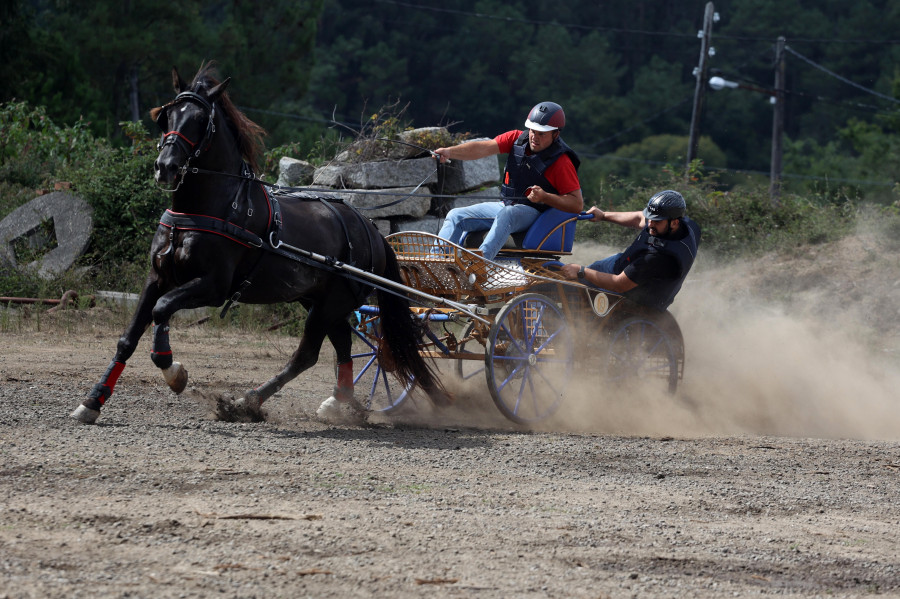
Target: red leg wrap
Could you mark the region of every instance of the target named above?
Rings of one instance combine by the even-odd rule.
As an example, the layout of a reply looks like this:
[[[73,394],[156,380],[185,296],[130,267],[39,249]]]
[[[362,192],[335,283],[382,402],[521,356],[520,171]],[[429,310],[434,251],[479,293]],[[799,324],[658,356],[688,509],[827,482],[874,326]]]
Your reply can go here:
[[[353,398],[353,390],[354,386],[353,379],[353,365],[352,360],[338,365],[338,370],[337,385],[335,391],[335,397],[340,401],[348,401]]]
[[[125,363],[113,361],[109,366],[106,372],[98,383],[94,387],[88,397],[97,402],[101,407],[105,402],[107,398],[112,394],[118,379],[125,367]]]
[[[111,366],[107,378],[106,383],[110,390],[113,390],[117,382],[119,377],[123,371],[125,367],[125,363],[119,362],[114,362]]]

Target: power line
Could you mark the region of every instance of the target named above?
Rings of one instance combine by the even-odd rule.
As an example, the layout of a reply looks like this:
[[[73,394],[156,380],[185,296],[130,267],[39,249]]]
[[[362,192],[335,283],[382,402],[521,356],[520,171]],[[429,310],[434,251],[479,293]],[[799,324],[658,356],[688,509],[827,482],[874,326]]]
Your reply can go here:
[[[855,110],[867,112],[879,116],[893,116],[897,113],[891,112],[886,112],[884,107],[847,100],[839,100],[795,90],[785,89],[784,92],[786,96],[805,98],[837,106],[843,106]],[[768,88],[766,84],[759,81],[751,77],[742,75],[728,75],[728,73],[720,69],[716,69],[716,74],[730,80],[746,82],[751,84],[759,89],[752,90],[774,95],[775,91]]]
[[[449,14],[481,19],[496,20],[511,23],[521,23],[535,25],[547,25],[552,24],[571,29],[645,35],[665,37],[690,38],[695,38],[697,33],[685,33],[656,31],[553,22],[540,20],[501,16],[432,6],[426,6],[400,0],[375,0],[375,2],[395,5],[418,10]],[[835,38],[820,39],[814,38],[791,38],[792,43],[845,44],[890,45],[900,44],[900,40],[839,39]],[[725,39],[738,42],[759,41],[773,43],[778,36],[770,37],[734,35],[722,33],[715,37],[720,40]]]
[[[655,119],[676,109],[691,100],[691,96],[687,96],[677,103],[666,108],[612,135],[606,137],[588,147],[594,148],[629,132],[635,129],[641,125],[645,124]]]
[[[465,11],[440,7],[424,6],[398,0],[374,0],[377,2],[396,5],[415,9],[484,19],[497,20],[512,23],[522,23],[536,25],[543,25],[554,24],[567,28],[594,31],[601,31],[659,36],[694,38],[696,34],[665,32],[594,26],[590,26],[578,24],[553,22],[549,24],[547,21],[521,18],[507,17],[482,13]]]
[[[301,115],[257,108],[238,106],[239,109],[246,112],[254,112],[287,118],[298,120],[303,120],[331,125],[336,124],[352,129],[359,127],[358,123],[349,123],[338,121],[331,119],[326,119],[314,117],[309,117]]]
[[[847,84],[862,91],[891,102],[900,104],[900,100],[875,91],[860,85],[852,81],[829,70],[823,66],[800,54],[788,46],[785,46],[785,50],[804,61],[810,65]]]

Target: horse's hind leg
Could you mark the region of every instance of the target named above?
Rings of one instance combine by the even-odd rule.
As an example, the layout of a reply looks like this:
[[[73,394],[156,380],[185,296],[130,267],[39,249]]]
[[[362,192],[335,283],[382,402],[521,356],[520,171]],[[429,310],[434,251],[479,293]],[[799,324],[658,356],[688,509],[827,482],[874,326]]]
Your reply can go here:
[[[345,366],[344,371],[349,373],[349,393],[352,398],[352,362],[350,358],[350,331],[341,302],[323,302],[309,308],[303,334],[299,346],[282,371],[260,386],[246,393],[244,397],[237,400],[234,406],[235,412],[232,416],[259,421],[263,419],[261,412],[261,405],[290,381],[309,368],[316,364],[326,334],[331,336],[339,355],[339,362],[351,363],[349,370]],[[345,337],[346,341],[340,341]]]
[[[320,419],[335,422],[357,422],[367,409],[355,400],[352,354],[352,334],[350,326],[345,318],[329,327],[328,336],[335,349],[337,365],[337,380],[332,395],[322,402],[317,409],[316,414]]]
[[[354,396],[353,367],[351,348],[352,344],[352,335],[350,326],[346,319],[340,319],[331,324],[327,331],[327,335],[335,350],[337,362],[337,380],[333,395],[337,401],[346,402],[352,401]]]
[[[152,320],[152,310],[159,296],[155,291],[156,287],[147,283],[131,322],[117,343],[117,350],[111,363],[100,380],[90,391],[87,398],[71,413],[71,417],[86,424],[93,424],[99,416],[102,407],[112,394],[118,379],[125,367],[127,361],[133,354],[138,344],[140,338]]]
[[[306,326],[299,345],[282,371],[258,387],[249,391],[241,398],[235,401],[233,417],[255,421],[260,421],[264,419],[261,410],[262,404],[289,382],[316,363],[325,335],[324,330],[319,326],[310,326],[310,318],[308,317]]]

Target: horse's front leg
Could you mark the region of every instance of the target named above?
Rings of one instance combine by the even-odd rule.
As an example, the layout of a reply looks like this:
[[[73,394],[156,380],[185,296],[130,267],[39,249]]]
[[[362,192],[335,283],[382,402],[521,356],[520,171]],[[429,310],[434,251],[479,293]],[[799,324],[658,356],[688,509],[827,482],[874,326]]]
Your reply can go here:
[[[151,310],[153,325],[151,355],[151,359],[155,365],[161,369],[165,380],[172,391],[179,395],[187,387],[188,373],[181,363],[174,361],[169,338],[169,323],[171,316],[181,309],[188,309],[221,304],[222,294],[215,291],[216,287],[210,281],[203,279],[196,279],[161,296]]]
[[[129,325],[117,343],[117,349],[113,359],[105,373],[89,392],[87,398],[71,413],[71,417],[87,424],[93,424],[99,416],[102,407],[112,394],[119,377],[124,369],[127,361],[133,354],[137,347],[140,338],[152,320],[152,312],[160,296],[155,280],[148,280],[138,302],[138,306]]]

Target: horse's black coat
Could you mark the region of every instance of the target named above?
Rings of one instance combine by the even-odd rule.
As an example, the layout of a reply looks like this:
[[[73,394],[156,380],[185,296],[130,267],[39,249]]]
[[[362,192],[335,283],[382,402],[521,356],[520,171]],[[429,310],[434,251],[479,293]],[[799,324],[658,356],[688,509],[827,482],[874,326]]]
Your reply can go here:
[[[370,290],[334,271],[271,250],[270,236],[290,245],[344,262],[398,282],[402,281],[393,251],[370,221],[345,204],[284,198],[274,203],[263,185],[252,178],[261,129],[236,109],[225,92],[229,80],[219,83],[206,65],[188,86],[173,69],[176,100],[154,112],[163,133],[155,166],[157,184],[171,189],[172,203],[157,229],[150,249],[151,269],[133,318],[120,340],[111,366],[82,405],[91,415],[78,418],[92,422],[113,390],[115,382],[148,326],[153,325],[153,360],[164,372],[171,388],[180,393],[186,385],[186,372],[176,382],[168,339],[168,321],[177,310],[222,305],[237,294],[243,303],[300,302],[309,312],[298,349],[280,373],[247,394],[249,409],[258,412],[259,405],[300,373],[316,363],[325,335],[333,342],[340,364],[350,360],[351,336],[347,316],[359,305]],[[418,335],[406,298],[378,290],[383,336],[401,378],[412,378],[438,402],[448,398],[433,371],[418,353]]]

